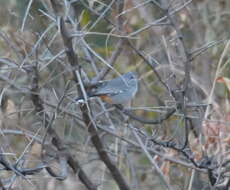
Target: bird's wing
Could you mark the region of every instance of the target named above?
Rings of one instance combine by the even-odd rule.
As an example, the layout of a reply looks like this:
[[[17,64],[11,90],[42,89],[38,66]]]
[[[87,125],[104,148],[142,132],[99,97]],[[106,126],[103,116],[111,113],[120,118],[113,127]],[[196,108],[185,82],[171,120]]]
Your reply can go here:
[[[92,91],[90,93],[91,96],[107,95],[115,95],[121,92],[120,87],[116,86],[116,81],[110,80],[112,81],[104,81],[100,83],[95,87],[97,88],[92,89]]]

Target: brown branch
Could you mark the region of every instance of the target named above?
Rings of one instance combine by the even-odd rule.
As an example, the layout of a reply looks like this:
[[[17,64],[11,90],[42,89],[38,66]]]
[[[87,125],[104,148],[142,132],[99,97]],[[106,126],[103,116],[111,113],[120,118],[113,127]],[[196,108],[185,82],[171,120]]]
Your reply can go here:
[[[17,175],[20,176],[25,179],[25,177],[21,172],[21,171],[7,161],[4,157],[2,152],[0,150],[0,164],[3,165],[5,170],[8,170],[13,172]]]
[[[97,132],[97,128],[93,120],[90,115],[91,115],[90,111],[88,107],[87,103],[83,103],[80,107],[82,113],[83,121],[85,122],[85,126],[87,127],[89,132],[91,136],[91,140],[97,151],[100,158],[105,164],[110,171],[114,179],[117,183],[121,190],[127,190],[130,188],[129,187],[121,173],[114,163],[112,161],[107,153],[105,148]],[[67,52],[66,53],[69,62],[72,67],[77,67],[78,69],[80,68],[78,64],[78,58],[76,54],[74,53],[73,48],[72,42],[69,34],[66,28],[63,18],[61,18],[60,26],[61,30],[61,34]],[[74,71],[73,74],[75,82],[80,83],[81,83],[81,79],[79,75],[79,70],[77,70],[77,75]],[[82,88],[78,87],[78,91],[80,95],[80,96],[85,93],[84,92]]]
[[[116,105],[116,109],[117,108],[125,114],[129,116],[132,119],[140,122],[146,124],[161,124],[161,123],[169,118],[175,113],[176,109],[171,109],[163,116],[156,119],[146,119],[140,116],[138,116],[131,112],[130,110],[126,109],[121,105]]]
[[[162,79],[159,73],[158,73],[154,64],[150,62],[149,61],[143,54],[143,53],[136,49],[133,44],[132,44],[130,40],[126,40],[128,45],[129,45],[130,49],[131,48],[136,52],[138,56],[142,58],[147,65],[150,66],[150,67],[156,76],[157,78],[160,82],[165,88],[168,92],[169,90],[169,89],[167,85]]]
[[[118,43],[115,52],[114,50],[111,56],[111,57],[108,62],[110,66],[113,66],[115,63],[117,59],[121,53],[123,49],[124,41],[123,39],[120,39]],[[106,66],[98,75],[94,81],[97,82],[100,80],[104,79],[107,74],[109,73],[110,69],[110,67]]]
[[[178,100],[176,96],[174,97],[180,106],[179,109],[181,109],[181,110],[184,115],[184,121],[185,133],[185,137],[184,148],[188,146],[189,141],[188,137],[189,133],[189,129],[187,115],[187,111],[186,106],[187,108],[187,104],[186,97],[187,99],[189,92],[190,94],[190,90],[189,86],[191,85],[191,75],[190,77],[191,69],[191,60],[189,52],[185,44],[184,38],[180,28],[176,21],[173,17],[173,15],[169,14],[169,9],[168,7],[165,11],[168,19],[171,24],[172,27],[175,31],[177,35],[178,39],[178,48],[180,51],[181,55],[180,55],[183,59],[184,69],[185,77],[184,75],[183,86],[180,90],[179,88],[179,92],[181,95],[179,99]],[[170,5],[170,0],[169,3]]]
[[[97,189],[96,187],[90,180],[81,167],[80,164],[76,158],[74,159],[70,152],[69,151],[65,146],[61,139],[56,132],[50,125],[49,119],[49,115],[46,113],[39,94],[39,85],[38,87],[39,76],[38,71],[36,65],[33,69],[32,77],[32,81],[31,98],[33,103],[35,107],[35,110],[40,117],[45,119],[44,123],[44,127],[47,129],[47,133],[49,134],[52,139],[52,143],[57,149],[60,152],[65,156],[66,161],[73,170],[78,176],[80,180],[87,188],[91,190],[95,190]],[[45,117],[42,117],[44,113]]]

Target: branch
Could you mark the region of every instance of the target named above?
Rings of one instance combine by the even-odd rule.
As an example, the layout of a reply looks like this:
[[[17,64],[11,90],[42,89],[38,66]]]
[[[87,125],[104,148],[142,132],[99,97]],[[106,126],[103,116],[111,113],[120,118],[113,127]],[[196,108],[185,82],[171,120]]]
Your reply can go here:
[[[50,125],[49,119],[49,115],[46,112],[42,103],[42,101],[39,94],[39,85],[38,87],[39,76],[38,72],[37,67],[34,67],[33,70],[32,81],[31,98],[34,105],[37,113],[41,118],[45,118],[44,125],[44,126],[47,130],[47,133],[51,136],[52,140],[52,144],[56,147],[59,152],[62,152],[63,155],[65,155],[66,162],[67,162],[74,172],[78,174],[80,180],[87,188],[91,190],[95,190],[97,189],[96,187],[90,180],[81,167],[77,159],[75,157],[75,160],[69,151],[65,146],[61,139],[56,132]],[[43,115],[44,113],[45,117]]]
[[[97,132],[97,127],[93,120],[91,116],[90,109],[87,103],[88,102],[84,103],[80,106],[80,107],[82,114],[83,121],[85,122],[85,126],[87,127],[89,132],[91,136],[91,140],[97,151],[101,160],[102,160],[110,171],[115,180],[120,188],[120,189],[125,190],[129,190],[128,184],[126,182],[124,178],[116,166],[112,161],[107,153],[107,152]],[[60,26],[61,30],[61,35],[67,52],[66,53],[69,62],[72,67],[76,67],[80,69],[77,55],[74,53],[73,48],[72,42],[69,34],[66,28],[63,18],[61,18]],[[78,83],[82,84],[79,70],[75,71],[77,72],[73,72],[74,79],[76,83]],[[84,88],[84,86],[82,86],[77,88],[80,96],[85,93]]]
[[[156,119],[151,119],[153,120],[146,119],[142,117],[136,115],[131,112],[130,110],[126,109],[121,105],[115,105],[116,107],[117,108],[125,114],[129,116],[130,118],[145,124],[152,124],[156,125],[157,124],[161,124],[161,123],[169,118],[175,113],[176,109],[172,109],[168,110],[168,112],[163,116]]]

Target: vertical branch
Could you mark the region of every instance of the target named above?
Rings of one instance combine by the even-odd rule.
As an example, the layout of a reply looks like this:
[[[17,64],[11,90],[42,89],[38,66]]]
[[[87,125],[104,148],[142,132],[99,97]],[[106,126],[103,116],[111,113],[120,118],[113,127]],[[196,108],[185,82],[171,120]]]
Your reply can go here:
[[[178,94],[180,98],[178,100],[176,96],[175,97],[175,98],[178,102],[180,106],[180,108],[184,116],[185,135],[185,140],[184,144],[182,148],[183,150],[188,144],[188,139],[189,131],[187,113],[187,102],[186,98],[188,97],[189,91],[190,90],[189,87],[191,81],[190,77],[191,67],[191,63],[190,54],[189,54],[184,41],[183,35],[180,30],[178,25],[174,19],[173,18],[171,14],[169,14],[169,9],[170,8],[166,9],[167,15],[168,18],[171,24],[171,25],[176,32],[178,38],[179,44],[179,49],[181,53],[181,55],[183,59],[184,69],[185,75],[183,83],[183,87]]]

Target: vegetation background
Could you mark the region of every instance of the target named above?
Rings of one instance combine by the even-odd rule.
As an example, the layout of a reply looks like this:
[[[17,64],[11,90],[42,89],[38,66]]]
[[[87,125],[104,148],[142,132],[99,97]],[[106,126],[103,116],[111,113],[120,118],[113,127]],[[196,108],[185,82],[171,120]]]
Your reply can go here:
[[[230,183],[229,173],[230,119],[230,40],[230,0],[52,0],[0,0],[0,101],[1,105],[0,116],[0,189],[67,189],[95,189],[106,190],[125,189],[140,190],[154,189],[158,190],[167,189],[173,190],[229,189]],[[130,71],[137,72],[139,89],[132,101],[124,105],[110,105],[97,98],[89,99],[82,103],[76,103],[74,99],[85,94],[100,80],[108,80]]]

